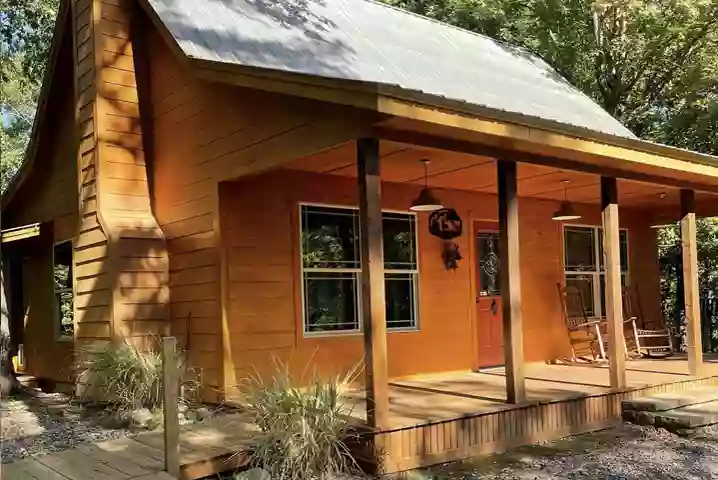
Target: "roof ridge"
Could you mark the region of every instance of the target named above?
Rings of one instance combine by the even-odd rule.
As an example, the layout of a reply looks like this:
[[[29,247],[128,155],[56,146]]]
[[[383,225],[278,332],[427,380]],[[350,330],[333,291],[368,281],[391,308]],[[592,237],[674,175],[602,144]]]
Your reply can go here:
[[[359,0],[364,2],[374,4],[383,7],[433,23],[437,24],[475,36],[483,38],[502,45],[512,49],[517,49],[522,50],[541,61],[553,70],[560,76],[565,79],[555,68],[540,55],[534,52],[522,45],[515,45],[503,40],[495,38],[485,34],[457,26],[447,22],[413,12],[394,5],[388,4],[380,0]]]

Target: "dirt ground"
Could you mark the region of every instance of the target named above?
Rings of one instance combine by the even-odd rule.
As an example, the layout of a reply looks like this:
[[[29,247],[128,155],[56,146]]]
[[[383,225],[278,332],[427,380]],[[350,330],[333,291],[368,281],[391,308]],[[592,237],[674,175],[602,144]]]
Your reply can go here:
[[[80,406],[72,403],[69,396],[59,393],[48,394],[33,390],[15,394],[0,401],[0,458],[4,464],[27,456],[58,451],[84,444],[126,436],[131,434],[129,430],[103,427],[98,417],[86,414]]]
[[[495,480],[581,480],[595,479],[618,480],[699,480],[718,479],[718,430],[713,428],[704,430],[690,438],[683,438],[665,431],[647,427],[639,427],[629,423],[611,429],[568,438],[543,445],[519,448],[504,454],[448,464],[417,472],[407,477],[413,480],[468,480],[472,479]]]

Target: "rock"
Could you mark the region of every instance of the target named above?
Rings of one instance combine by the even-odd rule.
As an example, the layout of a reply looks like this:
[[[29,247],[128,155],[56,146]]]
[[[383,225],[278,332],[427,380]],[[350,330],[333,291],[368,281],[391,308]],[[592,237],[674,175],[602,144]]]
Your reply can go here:
[[[137,427],[144,428],[150,428],[151,423],[153,423],[154,417],[153,413],[149,409],[145,408],[134,410],[131,414],[132,425]]]
[[[272,480],[268,472],[263,469],[259,468],[254,468],[249,470],[235,474],[234,480]]]
[[[209,408],[205,407],[200,407],[194,410],[196,414],[200,420],[208,420],[214,417],[213,413]]]

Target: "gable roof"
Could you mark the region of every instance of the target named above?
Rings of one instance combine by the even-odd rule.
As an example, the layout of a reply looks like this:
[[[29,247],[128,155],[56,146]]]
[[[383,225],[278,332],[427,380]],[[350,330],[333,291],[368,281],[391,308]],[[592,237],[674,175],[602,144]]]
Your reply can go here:
[[[587,96],[571,85],[543,60],[523,49],[510,46],[480,35],[369,0],[146,0],[186,56],[190,58],[248,67],[389,86],[499,111],[509,112],[625,138],[636,138],[631,132]]]

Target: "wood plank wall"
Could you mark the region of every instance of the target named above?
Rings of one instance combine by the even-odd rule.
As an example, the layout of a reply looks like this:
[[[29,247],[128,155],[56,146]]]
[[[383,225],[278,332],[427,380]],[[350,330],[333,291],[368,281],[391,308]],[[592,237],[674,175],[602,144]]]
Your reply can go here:
[[[321,374],[341,374],[363,359],[362,335],[336,335],[308,337],[303,335],[299,234],[299,202],[357,206],[356,179],[294,171],[281,170],[223,185],[221,193],[222,231],[229,274],[228,322],[232,361],[237,379],[257,371],[271,373],[273,356],[287,363],[297,376],[315,370]],[[456,240],[463,257],[456,271],[447,271],[441,260],[442,241],[428,233],[428,214],[419,214],[417,224],[419,252],[419,331],[388,333],[389,375],[394,378],[423,373],[472,369],[477,366],[478,334],[472,321],[475,306],[471,265],[473,261],[471,221],[497,219],[496,196],[474,192],[443,189],[437,192],[443,203],[456,209],[464,222],[464,234]],[[556,286],[563,277],[561,224],[550,219],[558,204],[550,201],[520,199],[522,285],[525,357],[528,362],[568,357],[570,352]],[[647,307],[659,308],[658,264],[655,246],[655,235],[642,212],[623,209],[620,216],[624,227],[628,227],[632,274],[639,275],[642,298]],[[383,208],[406,211],[421,187],[388,183],[383,186]],[[600,225],[600,207],[580,207],[585,217],[579,223]],[[446,354],[446,345],[451,345],[451,355]]]
[[[192,362],[203,369],[205,382],[212,389],[236,386],[232,353],[240,347],[229,334],[231,326],[223,321],[230,299],[224,296],[226,272],[222,270],[223,240],[220,235],[219,190],[220,182],[270,168],[282,162],[323,150],[353,138],[369,124],[368,117],[351,109],[221,84],[210,83],[191,74],[186,65],[178,60],[157,31],[148,29],[148,50],[151,63],[149,72],[154,143],[154,177],[155,213],[166,236],[169,254],[171,319],[174,333],[189,340]]]
[[[80,209],[81,220],[75,248],[76,274],[76,320],[78,324],[78,338],[102,340],[114,338],[145,344],[167,331],[168,271],[164,237],[151,211],[133,54],[133,41],[130,33],[134,4],[131,0],[74,0],[73,7],[76,65],[77,119],[80,135],[79,161],[81,198]]]

